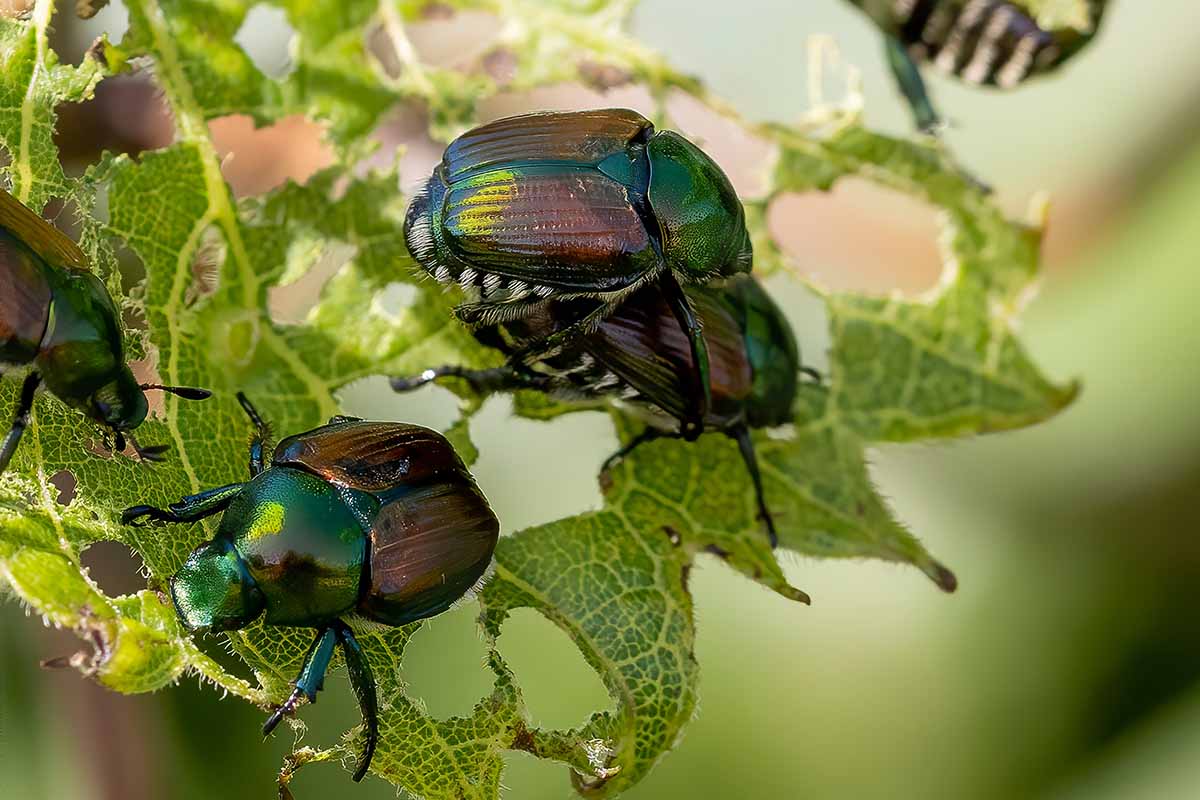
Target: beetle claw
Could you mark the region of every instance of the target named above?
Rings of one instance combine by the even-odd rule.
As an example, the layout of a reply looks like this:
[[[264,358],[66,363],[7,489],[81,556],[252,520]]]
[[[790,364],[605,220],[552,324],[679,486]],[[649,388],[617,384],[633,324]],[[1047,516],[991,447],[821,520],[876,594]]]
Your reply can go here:
[[[270,735],[273,730],[275,729],[285,716],[290,716],[294,714],[300,699],[305,693],[301,688],[295,688],[287,700],[274,711],[264,724],[262,731],[264,736]]]
[[[123,511],[121,517],[121,524],[137,527],[144,527],[146,523],[139,521],[143,518],[153,516],[157,509],[146,505],[141,505],[128,508]]]

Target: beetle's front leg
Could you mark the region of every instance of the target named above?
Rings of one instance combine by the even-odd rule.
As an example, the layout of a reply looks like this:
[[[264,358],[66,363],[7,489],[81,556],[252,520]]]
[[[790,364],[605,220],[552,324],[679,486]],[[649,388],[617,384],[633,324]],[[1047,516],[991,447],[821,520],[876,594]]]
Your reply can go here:
[[[691,414],[681,422],[681,437],[688,441],[694,441],[703,433],[705,420],[711,406],[711,382],[709,356],[707,342],[703,334],[702,325],[685,293],[673,274],[668,271],[663,276],[661,284],[673,313],[690,343],[693,366],[693,393]]]
[[[262,728],[264,736],[269,735],[284,717],[294,714],[302,697],[307,697],[310,703],[316,703],[317,692],[323,687],[324,677],[330,663],[338,639],[336,629],[332,626],[318,631],[306,655],[299,675],[294,683],[294,689],[286,701],[275,709]]]
[[[6,469],[29,423],[36,389],[40,383],[40,375],[36,372],[31,372],[24,381],[11,428],[0,445],[0,474]]]
[[[186,497],[169,505],[167,510],[160,509],[145,505],[134,506],[126,509],[122,514],[121,520],[122,524],[141,526],[137,520],[146,519],[172,523],[191,523],[216,514],[224,510],[241,491],[245,484],[237,483],[220,487]]]
[[[896,36],[886,35],[885,39],[886,53],[890,68],[913,113],[918,128],[921,132],[931,135],[936,135],[942,126],[942,120],[933,105],[918,66],[913,60],[902,42]]]

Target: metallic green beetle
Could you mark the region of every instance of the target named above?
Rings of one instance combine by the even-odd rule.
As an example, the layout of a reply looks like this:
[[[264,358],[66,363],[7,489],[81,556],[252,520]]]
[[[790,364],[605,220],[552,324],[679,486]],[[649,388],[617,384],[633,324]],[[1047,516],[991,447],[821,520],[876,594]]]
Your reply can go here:
[[[415,377],[392,379],[396,391],[409,391],[445,376],[464,379],[480,392],[536,389],[564,399],[617,397],[647,412],[647,428],[606,462],[605,469],[638,446],[652,439],[681,436],[671,424],[689,412],[696,368],[688,340],[675,322],[666,295],[656,285],[647,285],[630,296],[578,343],[529,367],[514,363],[492,370],[468,370],[453,365],[430,369]],[[774,547],[778,538],[766,501],[750,429],[779,426],[791,422],[801,373],[820,380],[820,375],[801,365],[797,343],[786,317],[752,276],[739,274],[723,286],[687,287],[686,293],[702,324],[710,360],[710,387],[712,402],[703,424],[706,430],[723,432],[737,442],[753,484],[760,513]],[[558,300],[526,318],[475,330],[477,339],[509,355],[558,331],[597,304],[596,299]]]
[[[1097,32],[1109,0],[1086,0],[1088,18],[1075,25],[1049,29],[1040,25],[1028,2],[1021,0],[848,0],[866,13],[885,34],[889,63],[901,89],[912,108],[918,127],[929,133],[940,127],[940,119],[930,100],[917,65],[928,62],[943,73],[956,76],[969,83],[1011,89],[1030,78],[1053,71],[1087,45]]]
[[[405,228],[407,245],[415,260],[440,283],[460,285],[471,301],[457,310],[462,322],[485,326],[534,314],[549,300],[581,297],[597,299],[586,314],[513,356],[515,361],[533,364],[591,330],[632,292],[652,282],[660,287],[678,324],[687,334],[697,367],[691,408],[681,421],[686,437],[699,436],[711,397],[708,388],[708,357],[698,321],[680,285],[695,285],[750,270],[753,255],[743,207],[727,177],[707,154],[675,132],[657,131],[643,116],[628,109],[531,114],[498,120],[463,134],[448,147],[442,161],[409,208]]]
[[[263,732],[268,735],[285,715],[293,713],[303,697],[314,703],[337,644],[342,648],[366,728],[366,742],[353,777],[358,782],[367,772],[376,746],[378,731],[376,689],[368,660],[344,618],[355,616],[394,627],[441,613],[482,581],[498,539],[499,523],[488,502],[448,441],[439,433],[419,426],[336,417],[323,427],[286,438],[277,445],[269,464],[263,464],[267,426],[243,394],[238,399],[258,430],[249,450],[251,480],[206,491],[171,504],[166,510],[140,505],[124,511],[125,525],[145,519],[188,524],[224,511],[216,537],[198,546],[171,580],[171,594],[182,623],[192,632],[239,630],[263,615],[267,624],[317,629],[290,698],[269,717]]]
[[[42,383],[60,399],[114,432],[117,452],[124,449],[127,437],[143,460],[160,460],[166,446],[141,448],[130,432],[143,422],[149,410],[144,391],[158,388],[191,400],[208,398],[208,391],[138,383],[125,362],[118,310],[104,285],[86,269],[87,260],[77,245],[37,214],[0,189],[0,318],[0,364],[34,365],[24,382],[14,420],[0,447],[0,473],[7,467],[28,424],[37,387]]]

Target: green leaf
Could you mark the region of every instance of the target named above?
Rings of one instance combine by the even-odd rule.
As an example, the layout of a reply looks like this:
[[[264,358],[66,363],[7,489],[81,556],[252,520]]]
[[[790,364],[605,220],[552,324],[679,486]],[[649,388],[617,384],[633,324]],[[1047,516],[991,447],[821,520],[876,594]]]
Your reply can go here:
[[[166,504],[186,494],[244,478],[248,425],[233,395],[246,390],[281,435],[313,427],[339,411],[338,390],[366,376],[409,374],[439,363],[497,364],[451,317],[452,298],[422,282],[403,244],[404,183],[421,177],[362,170],[371,132],[397,103],[422,103],[429,109],[431,133],[445,139],[476,121],[477,104],[500,89],[489,76],[422,64],[404,27],[425,7],[420,1],[278,0],[296,33],[293,70],[280,81],[261,75],[234,40],[247,6],[232,1],[128,0],[130,31],[75,67],[59,65],[46,40],[54,3],[40,0],[27,20],[0,20],[0,148],[14,193],[35,209],[54,196],[75,201],[83,217],[84,249],[112,288],[120,289],[114,250],[125,247],[145,265],[146,281],[120,300],[140,327],[128,331],[129,345],[161,382],[210,387],[218,394],[203,404],[168,397],[138,433],[144,444],[170,444],[170,459],[152,468],[107,452],[104,434],[50,395],[38,396],[32,428],[0,485],[0,585],[49,622],[74,630],[87,645],[69,664],[117,691],[145,693],[192,674],[265,709],[285,699],[308,642],[306,632],[255,625],[226,639],[254,675],[250,682],[227,671],[183,631],[163,590],[190,550],[214,533],[211,525],[123,528],[119,510],[136,503]],[[828,311],[832,345],[827,380],[803,386],[791,427],[754,434],[783,548],[814,557],[883,559],[914,565],[947,591],[955,577],[926,551],[874,490],[865,461],[871,445],[968,435],[1034,424],[1066,406],[1077,391],[1045,380],[1025,355],[1011,328],[1037,274],[1040,231],[1005,218],[938,148],[874,135],[845,115],[821,138],[789,126],[752,123],[624,33],[630,0],[458,0],[449,6],[492,12],[503,22],[502,48],[516,59],[511,89],[579,79],[597,63],[616,67],[651,90],[659,119],[671,92],[686,92],[777,148],[768,189],[747,204],[760,272],[785,271],[791,266],[766,227],[768,205],[781,193],[824,190],[852,174],[926,201],[945,213],[946,275],[935,294],[913,301],[812,290]],[[711,554],[787,598],[807,599],[786,577],[755,515],[754,497],[734,443],[716,434],[693,444],[659,441],[639,450],[604,476],[604,508],[506,536],[497,549],[495,574],[478,599],[494,685],[467,716],[437,721],[403,688],[403,651],[419,625],[361,632],[379,687],[382,736],[372,772],[415,795],[430,798],[496,798],[506,749],[565,763],[579,792],[611,797],[636,783],[677,744],[698,702],[692,602],[686,578],[698,554]],[[85,101],[109,70],[148,69],[171,107],[178,134],[174,145],[139,157],[105,156],[78,180],[65,177],[51,136],[57,105]],[[535,727],[497,641],[511,610],[531,607],[567,632],[614,700],[575,731]],[[263,123],[300,113],[323,125],[338,161],[302,186],[292,183],[238,203],[223,178],[207,122],[234,112]],[[80,557],[90,545],[109,540],[126,543],[144,562],[149,585],[133,596],[108,597],[89,578]],[[281,324],[267,311],[270,290],[303,277],[322,252],[349,253],[302,324]],[[361,743],[357,729],[294,752],[282,768],[281,786],[303,765],[333,759],[350,766]],[[576,408],[522,392],[515,405],[522,414],[548,420]],[[468,462],[475,458],[468,420],[479,404],[466,392],[463,417],[448,432]],[[195,264],[217,253],[216,288],[197,292]],[[414,300],[397,311],[381,299],[394,283],[413,284]],[[0,409],[12,408],[20,382],[9,376],[0,384]],[[77,495],[64,506],[52,478],[72,474]],[[614,409],[619,434],[632,435],[634,422]]]

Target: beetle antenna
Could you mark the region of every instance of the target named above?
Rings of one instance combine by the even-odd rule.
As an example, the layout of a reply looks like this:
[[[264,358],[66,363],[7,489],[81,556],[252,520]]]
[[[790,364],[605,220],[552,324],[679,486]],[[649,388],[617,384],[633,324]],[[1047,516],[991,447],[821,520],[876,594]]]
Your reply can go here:
[[[158,384],[143,384],[139,387],[144,391],[151,390],[158,390],[166,392],[187,400],[202,400],[207,399],[212,396],[212,392],[204,389],[191,387],[173,386],[169,386]]]

